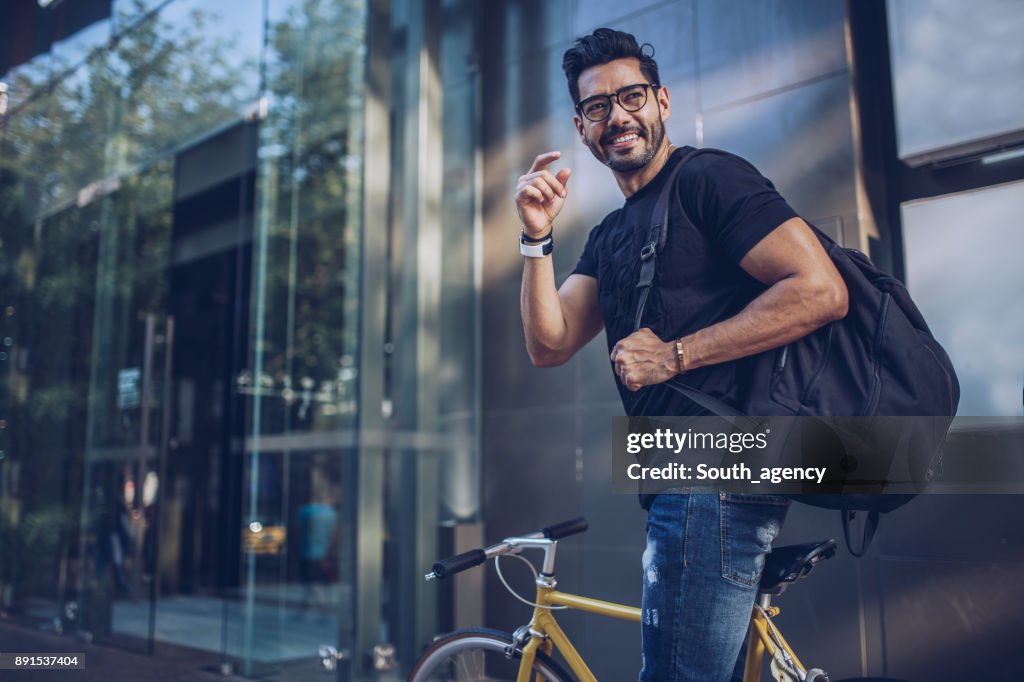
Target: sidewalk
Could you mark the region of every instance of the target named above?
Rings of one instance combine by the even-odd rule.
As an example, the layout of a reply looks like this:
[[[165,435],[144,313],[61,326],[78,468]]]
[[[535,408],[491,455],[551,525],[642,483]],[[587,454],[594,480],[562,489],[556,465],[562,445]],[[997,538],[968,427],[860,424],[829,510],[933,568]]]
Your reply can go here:
[[[107,646],[86,643],[71,637],[63,637],[0,621],[0,652],[49,654],[62,653],[85,653],[86,669],[61,671],[53,670],[20,671],[0,670],[0,680],[30,680],[34,682],[71,682],[76,679],[100,682],[192,682],[243,682],[244,678],[233,676],[225,676],[211,670],[215,662],[197,655],[193,652],[173,647],[158,647],[156,655],[146,656]]]

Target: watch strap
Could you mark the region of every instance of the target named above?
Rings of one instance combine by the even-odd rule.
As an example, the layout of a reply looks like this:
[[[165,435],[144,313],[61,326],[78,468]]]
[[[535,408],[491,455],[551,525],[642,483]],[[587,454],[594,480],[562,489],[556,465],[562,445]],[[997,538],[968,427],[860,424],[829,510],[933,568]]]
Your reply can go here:
[[[535,238],[527,234],[524,229],[520,236],[520,242],[531,244],[542,243],[552,238],[553,230],[549,230],[545,235]]]
[[[526,257],[537,258],[542,258],[547,256],[553,252],[553,241],[549,236],[545,241],[538,243],[529,243],[520,238],[520,254]]]

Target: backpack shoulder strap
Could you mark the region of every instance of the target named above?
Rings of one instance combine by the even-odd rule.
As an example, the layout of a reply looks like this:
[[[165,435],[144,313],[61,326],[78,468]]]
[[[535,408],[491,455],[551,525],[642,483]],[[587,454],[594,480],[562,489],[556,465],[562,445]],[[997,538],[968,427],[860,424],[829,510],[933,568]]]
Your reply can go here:
[[[688,160],[701,151],[700,149],[691,149],[683,154],[682,158],[671,171],[662,188],[654,207],[650,226],[640,254],[641,268],[639,279],[636,288],[640,290],[634,324],[634,331],[641,329],[648,296],[656,274],[657,254],[665,245],[667,238],[671,197],[679,173]]]

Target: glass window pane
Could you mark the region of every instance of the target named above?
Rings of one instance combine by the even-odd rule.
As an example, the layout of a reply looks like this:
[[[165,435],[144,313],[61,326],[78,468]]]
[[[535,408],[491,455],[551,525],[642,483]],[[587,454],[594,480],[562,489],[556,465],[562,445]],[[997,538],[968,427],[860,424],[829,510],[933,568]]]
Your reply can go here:
[[[1020,295],[1024,288],[1024,272],[1020,267],[1020,254],[1024,253],[1024,233],[1019,228],[1020,207],[1024,204],[1024,182],[972,192],[946,196],[903,205],[903,217],[908,285],[936,337],[946,347],[957,371],[961,386],[961,399],[958,414],[968,416],[1022,416],[1022,381],[1024,377],[1024,317],[1021,313]]]
[[[256,229],[266,231],[266,256],[256,277],[266,288],[255,314],[262,319],[256,347],[262,350],[257,382],[272,398],[262,404],[258,429],[264,434],[321,431],[352,427],[356,414],[359,271],[358,264],[361,205],[361,137],[365,6],[359,2],[299,2],[283,0],[270,5],[266,60],[268,114],[260,129],[260,156],[265,160],[258,187],[263,209]]]
[[[5,158],[16,163],[7,168],[0,167],[0,227],[0,375],[0,579],[3,609],[34,622],[61,623],[61,605],[74,601],[75,575],[70,555],[78,546],[78,515],[81,504],[81,472],[90,370],[91,327],[98,232],[92,229],[99,215],[94,207],[67,210],[48,218],[24,223],[25,215],[6,198],[24,192],[26,180],[18,178],[18,159]],[[0,155],[10,150],[10,145],[2,146]]]
[[[54,43],[51,48],[54,71],[58,73],[75,68],[82,64],[91,53],[104,47],[110,41],[112,23],[109,18],[105,18],[82,28],[82,29],[60,41]]]
[[[233,13],[219,4],[203,3],[196,0],[181,0],[168,4],[135,25],[121,38],[110,56],[110,68],[122,83],[120,108],[115,112],[117,172],[123,172],[241,119],[246,108],[252,106],[258,96],[258,66],[262,32],[262,15],[257,11]]]
[[[903,157],[1024,128],[1024,40],[1024,3],[993,0],[965,3],[958,0],[890,0],[887,5],[899,152]]]
[[[334,447],[354,442],[357,413],[359,352],[362,137],[366,3],[361,0],[273,0],[267,4],[266,48],[263,55],[265,117],[260,121],[254,238],[252,314],[252,364],[240,381],[240,393],[251,397],[249,430],[255,437],[246,440],[243,534],[249,544],[241,557],[239,576],[248,600],[226,618],[226,652],[242,659],[242,670],[247,676],[286,662],[293,671],[316,662],[310,655],[334,638],[350,647],[355,623],[352,579],[355,507],[366,491],[357,491],[353,470],[357,451]],[[281,553],[264,552],[254,541],[270,531],[288,539]]]

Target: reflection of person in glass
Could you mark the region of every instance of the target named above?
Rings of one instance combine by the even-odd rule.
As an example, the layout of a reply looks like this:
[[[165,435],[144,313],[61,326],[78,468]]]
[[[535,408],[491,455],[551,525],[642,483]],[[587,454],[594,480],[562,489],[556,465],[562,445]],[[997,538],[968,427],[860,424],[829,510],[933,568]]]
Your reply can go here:
[[[109,502],[104,502],[105,492],[102,488],[97,488],[96,493],[101,511],[97,516],[95,522],[96,544],[96,572],[102,588],[106,586],[106,579],[108,570],[113,578],[113,587],[116,593],[132,595],[125,568],[126,557],[134,550],[134,537],[131,517],[125,497],[133,495],[134,487],[132,481],[119,475],[120,485],[114,487],[118,494],[109,497]]]
[[[327,604],[325,584],[333,580],[334,554],[337,550],[336,545],[336,529],[337,514],[335,510],[333,496],[325,483],[315,492],[312,500],[300,506],[296,513],[299,559],[298,564],[300,580],[304,586],[303,606]]]
[[[579,39],[564,55],[563,64],[576,114],[573,119],[580,141],[610,170],[627,200],[593,229],[573,273],[557,289],[551,256],[553,224],[568,196],[570,169],[548,170],[561,156],[557,151],[542,153],[517,183],[514,196],[523,229],[520,250],[525,257],[521,302],[527,349],[535,366],[563,365],[604,328],[619,393],[627,415],[700,415],[700,408],[663,382],[686,372],[687,383],[727,402],[741,397],[745,387],[742,363],[726,364],[788,343],[847,313],[846,285],[810,228],[752,165],[731,153],[707,152],[690,156],[675,177],[667,242],[657,255],[658,269],[641,330],[634,331],[641,255],[660,191],[691,148],[675,149],[665,135],[672,102],[650,51],[643,50],[632,35],[605,28]],[[788,499],[769,495],[679,494],[643,496],[648,515],[647,548],[643,556],[643,665],[640,680],[704,680],[720,682],[742,676],[741,648],[765,556],[786,515]]]

